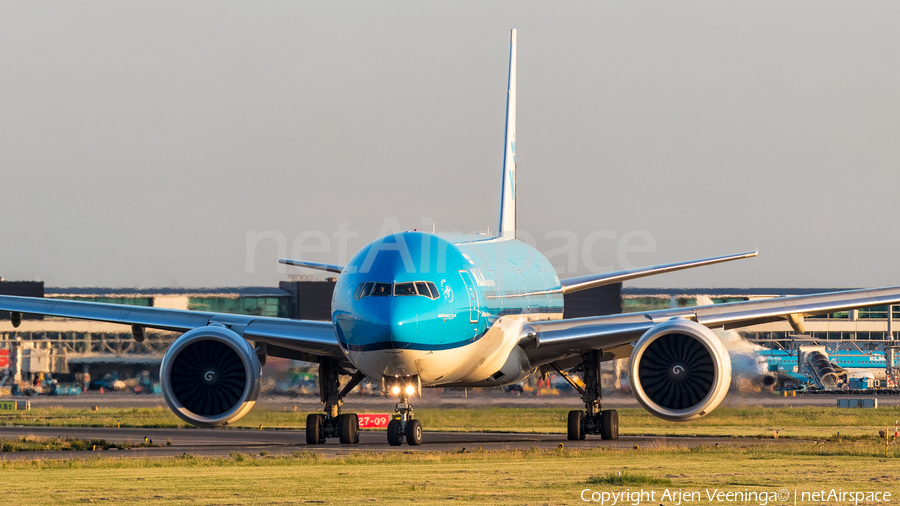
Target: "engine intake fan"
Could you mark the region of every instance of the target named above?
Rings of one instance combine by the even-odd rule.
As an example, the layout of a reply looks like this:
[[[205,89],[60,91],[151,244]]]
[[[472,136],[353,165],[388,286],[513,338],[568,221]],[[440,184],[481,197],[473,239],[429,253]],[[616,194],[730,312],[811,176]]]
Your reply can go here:
[[[687,421],[696,419],[712,411],[724,398],[731,382],[731,361],[728,353],[721,341],[714,333],[704,326],[689,320],[676,319],[659,324],[645,333],[637,343],[631,355],[630,376],[635,397],[642,406],[657,417],[672,421]]]
[[[180,418],[193,425],[208,427],[228,424],[241,418],[253,407],[259,393],[261,368],[259,360],[248,342],[236,333],[224,327],[208,326],[189,331],[177,339],[167,351],[162,362],[160,375],[162,390],[168,405]]]

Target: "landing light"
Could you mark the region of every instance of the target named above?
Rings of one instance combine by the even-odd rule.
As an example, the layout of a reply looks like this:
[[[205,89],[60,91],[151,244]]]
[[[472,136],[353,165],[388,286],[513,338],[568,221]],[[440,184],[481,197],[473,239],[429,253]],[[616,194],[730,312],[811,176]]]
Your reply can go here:
[[[392,389],[392,393],[396,395],[400,393],[401,390],[400,387],[395,385]]]
[[[406,388],[406,394],[411,395],[414,393],[415,393],[416,389],[413,385],[408,385]]]

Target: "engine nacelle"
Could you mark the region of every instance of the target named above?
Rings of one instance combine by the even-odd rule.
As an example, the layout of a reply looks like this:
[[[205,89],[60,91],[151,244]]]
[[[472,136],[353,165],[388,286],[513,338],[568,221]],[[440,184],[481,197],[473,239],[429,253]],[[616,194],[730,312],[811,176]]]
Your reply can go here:
[[[636,344],[630,359],[629,377],[635,397],[644,408],[657,417],[671,421],[687,421],[699,418],[709,413],[718,406],[727,393],[731,382],[732,369],[729,354],[719,338],[705,326],[688,320],[675,319],[660,324],[647,331]]]
[[[193,425],[205,427],[224,425],[240,419],[254,406],[260,390],[261,367],[257,356],[248,342],[236,333],[222,326],[212,325],[191,330],[178,338],[167,351],[162,361],[160,375],[162,391],[169,407],[183,420]]]

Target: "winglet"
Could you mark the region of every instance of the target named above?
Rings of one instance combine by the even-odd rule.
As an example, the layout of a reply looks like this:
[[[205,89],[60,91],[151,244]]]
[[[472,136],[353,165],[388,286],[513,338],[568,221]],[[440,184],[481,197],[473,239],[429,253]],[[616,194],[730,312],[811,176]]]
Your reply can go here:
[[[500,213],[498,231],[498,237],[512,239],[516,238],[516,169],[515,154],[516,132],[516,29],[512,29],[510,40],[510,50],[507,107],[501,191]]]

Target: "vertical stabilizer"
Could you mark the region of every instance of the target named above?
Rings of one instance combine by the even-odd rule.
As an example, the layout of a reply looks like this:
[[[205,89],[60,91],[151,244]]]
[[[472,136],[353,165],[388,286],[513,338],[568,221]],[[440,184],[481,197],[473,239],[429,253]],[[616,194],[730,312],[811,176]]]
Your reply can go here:
[[[507,106],[503,163],[501,192],[500,213],[498,232],[498,236],[502,238],[516,238],[516,168],[515,155],[516,133],[516,29],[511,30],[509,68]]]

